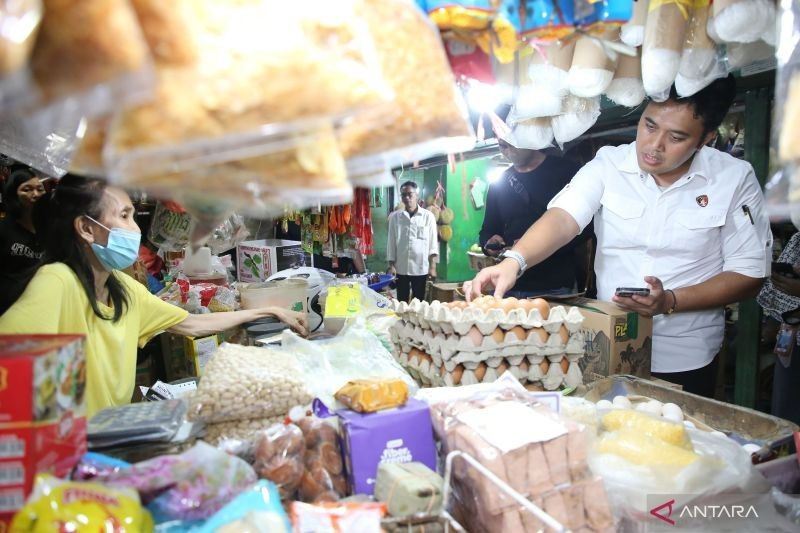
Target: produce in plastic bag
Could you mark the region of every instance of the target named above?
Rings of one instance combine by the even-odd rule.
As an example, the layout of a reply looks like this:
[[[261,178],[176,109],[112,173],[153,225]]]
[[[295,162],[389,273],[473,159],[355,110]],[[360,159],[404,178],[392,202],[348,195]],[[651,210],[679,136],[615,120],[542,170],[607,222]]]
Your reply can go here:
[[[571,95],[566,98],[564,109],[564,114],[552,118],[552,126],[555,139],[558,144],[562,145],[577,138],[584,133],[595,124],[600,114],[600,98],[582,98]]]
[[[438,33],[411,3],[401,0],[368,0],[363,7],[362,13],[373,32],[378,55],[385,75],[395,94],[395,100],[390,108],[375,112],[375,118],[354,119],[347,123],[340,136],[340,144],[351,174],[358,174],[358,168],[370,167],[369,159],[376,156],[381,164],[392,166],[423,159],[437,153],[458,152],[471,149],[474,141],[463,98],[457,89]]]
[[[642,45],[644,40],[644,30],[649,8],[649,0],[634,0],[634,4],[633,13],[630,21],[622,26],[620,30],[620,37],[622,42],[630,46],[638,47]]]
[[[5,2],[0,13],[0,108],[11,107],[24,104],[26,100],[31,100],[38,96],[38,92],[32,89],[29,78],[29,72],[26,68],[42,17],[42,0],[19,0]]]
[[[301,502],[292,502],[292,519],[298,531],[313,531],[317,533],[378,533],[382,532],[381,519],[386,515],[386,504],[377,502],[320,503],[312,505]]]
[[[619,30],[613,29],[606,31],[598,37],[583,35],[576,40],[575,49],[571,66],[566,81],[567,86],[573,95],[586,98],[599,96],[606,90],[613,78],[617,63],[617,54],[606,49],[603,41],[614,42],[619,41]]]
[[[275,485],[268,481],[262,480],[240,494],[208,520],[193,530],[197,533],[254,533],[258,532],[273,533],[290,533],[292,529],[287,515],[283,508]]]
[[[295,424],[275,424],[257,434],[254,444],[254,468],[259,478],[269,480],[276,484],[282,499],[292,498],[299,487],[305,472],[304,461],[305,443],[302,431]]]
[[[209,422],[220,422],[249,419],[261,419],[274,416],[285,416],[293,406],[309,404],[313,397],[306,386],[309,376],[304,376],[301,366],[295,359],[291,350],[248,347],[224,343],[217,350],[207,365],[197,390],[190,398],[189,418]],[[314,342],[313,353],[319,357],[321,348]]]
[[[687,29],[692,12],[691,6],[681,2],[664,2],[652,0],[649,5],[649,11],[646,22],[644,40],[642,47],[642,78],[644,87],[647,94],[656,101],[664,101],[678,73]]]
[[[261,419],[238,420],[231,422],[222,422],[206,425],[203,440],[216,447],[252,463],[254,459],[255,440],[259,432],[275,424],[280,423],[284,420],[286,416],[279,416]]]
[[[770,25],[774,26],[776,14],[775,3],[770,0],[713,0],[713,18],[710,22],[714,25],[714,32],[722,40],[726,42],[738,42],[745,43],[757,41],[768,31]]]
[[[156,61],[161,64],[173,64],[177,65],[190,64],[197,59],[198,53],[197,32],[194,28],[187,30],[187,25],[193,22],[191,7],[192,0],[172,0],[167,3],[160,0],[130,0],[140,23],[145,38],[151,53]]]
[[[85,133],[73,157],[69,163],[69,168],[70,172],[79,175],[104,178],[106,173],[102,157],[102,152],[106,137],[107,128],[110,121],[110,116],[96,118],[86,121]]]
[[[254,157],[291,146],[293,140],[286,134],[389,102],[392,95],[380,71],[369,34],[352,1],[332,2],[313,0],[299,4],[253,0],[199,0],[190,3],[187,14],[172,13],[173,17],[189,17],[184,29],[198,44],[197,60],[187,66],[158,63],[158,88],[154,101],[120,112],[111,128],[106,153],[114,177],[125,180],[186,170],[194,167]]]
[[[336,400],[343,404],[348,408],[361,413],[372,412],[404,405],[408,399],[408,387],[405,381],[397,379],[362,379],[350,381],[337,391],[335,395]]]
[[[605,92],[606,96],[615,103],[627,107],[635,107],[641,104],[644,100],[646,96],[641,77],[641,50],[637,48],[637,52],[635,56],[630,56],[623,54],[620,55],[614,78]]]
[[[398,378],[408,385],[410,394],[415,393],[418,387],[411,377],[401,368],[375,335],[368,331],[361,320],[347,326],[334,338],[311,342],[287,331],[283,333],[281,351],[289,358],[295,360],[302,370],[306,385],[313,395],[329,406],[334,405],[334,393],[349,381],[354,379],[377,378]]]
[[[138,494],[133,490],[122,488],[112,488],[96,483],[73,481],[64,481],[47,474],[41,474],[36,477],[34,488],[26,504],[15,514],[9,531],[30,532],[67,531],[81,532],[112,531],[123,533],[136,533],[153,530],[153,521],[149,513],[141,505]]]
[[[44,14],[31,58],[31,69],[33,77],[46,102],[54,102],[60,99],[80,97],[80,111],[87,116],[98,116],[128,103],[140,101],[151,93],[153,80],[149,52],[134,11],[127,0],[83,0],[76,2],[65,0],[44,0]]]
[[[193,447],[180,455],[166,455],[134,464],[130,468],[104,476],[97,476],[97,480],[110,487],[123,487],[137,490],[143,499],[150,502],[149,506],[157,520],[199,520],[209,518],[242,491],[257,480],[253,469],[245,462],[205,443],[199,442]]]

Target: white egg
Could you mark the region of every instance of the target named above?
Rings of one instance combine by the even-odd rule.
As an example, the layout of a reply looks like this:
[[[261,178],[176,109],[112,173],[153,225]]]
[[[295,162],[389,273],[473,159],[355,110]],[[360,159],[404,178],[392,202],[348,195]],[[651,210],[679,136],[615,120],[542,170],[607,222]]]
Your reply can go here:
[[[650,402],[646,402],[638,405],[636,410],[655,416],[661,416],[661,407]]]
[[[663,403],[657,400],[652,399],[654,400],[650,400],[646,403],[652,407],[649,408],[655,412],[657,409],[657,413],[660,417],[662,411],[663,405]]]
[[[714,435],[719,437],[728,438],[728,436],[724,433],[720,431],[716,431],[716,430],[711,432],[711,435]]]
[[[625,409],[631,409],[631,403],[629,399],[625,396],[620,395],[613,398],[612,403],[616,406]]]
[[[596,404],[596,408],[599,409],[613,409],[613,405],[610,401],[603,399],[599,400]]]
[[[750,454],[754,453],[760,450],[761,446],[751,443],[747,443],[749,444],[745,444],[741,447],[745,450],[744,451]]]
[[[684,420],[684,426],[694,429],[696,428],[695,424],[690,421],[686,420]]]
[[[665,419],[676,422],[682,422],[684,419],[684,415],[680,407],[673,403],[665,403],[662,408],[662,415]]]

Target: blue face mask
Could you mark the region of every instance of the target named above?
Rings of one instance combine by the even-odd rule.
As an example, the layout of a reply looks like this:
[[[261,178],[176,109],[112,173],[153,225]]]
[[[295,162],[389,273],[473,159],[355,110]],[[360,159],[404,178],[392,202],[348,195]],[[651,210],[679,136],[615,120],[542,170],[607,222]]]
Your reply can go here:
[[[97,258],[106,270],[110,271],[115,269],[119,270],[124,269],[132,265],[136,260],[138,256],[141,239],[141,233],[127,230],[120,228],[108,228],[87,215],[90,220],[109,231],[108,240],[105,247],[95,242],[90,245]]]

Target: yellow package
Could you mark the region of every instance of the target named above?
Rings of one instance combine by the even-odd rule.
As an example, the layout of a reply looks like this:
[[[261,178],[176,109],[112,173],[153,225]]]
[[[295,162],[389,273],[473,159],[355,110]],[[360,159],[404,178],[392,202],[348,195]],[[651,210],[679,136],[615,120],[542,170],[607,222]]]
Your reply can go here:
[[[96,483],[64,481],[47,474],[37,475],[34,488],[24,507],[14,516],[10,529],[11,533],[24,532],[46,532],[59,531],[82,532],[113,531],[117,533],[140,532],[152,532],[154,527],[153,521],[148,511],[142,507],[137,493],[130,489],[112,489]]]
[[[403,405],[407,402],[409,393],[407,384],[402,379],[360,379],[350,381],[336,392],[335,399],[356,412],[373,412]]]
[[[684,426],[680,424],[665,420],[652,417],[640,412],[629,410],[614,410],[603,416],[602,421],[603,428],[607,431],[615,431],[626,428],[636,431],[648,437],[655,438],[665,442],[691,451],[693,447]]]
[[[632,463],[639,465],[673,467],[682,468],[700,459],[699,455],[682,447],[677,446],[658,439],[654,439],[638,431],[628,428],[623,428],[618,431],[603,435],[597,443],[596,451],[600,453],[608,453],[620,456]]]

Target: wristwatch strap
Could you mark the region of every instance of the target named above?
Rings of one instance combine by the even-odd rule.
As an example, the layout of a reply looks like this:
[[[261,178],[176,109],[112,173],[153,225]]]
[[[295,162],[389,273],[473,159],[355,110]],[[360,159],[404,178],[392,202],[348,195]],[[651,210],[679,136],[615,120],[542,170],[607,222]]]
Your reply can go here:
[[[527,263],[524,257],[519,253],[513,250],[505,250],[498,258],[504,259],[509,258],[514,260],[518,263],[519,269],[517,276],[517,278],[521,277],[527,269]]]

